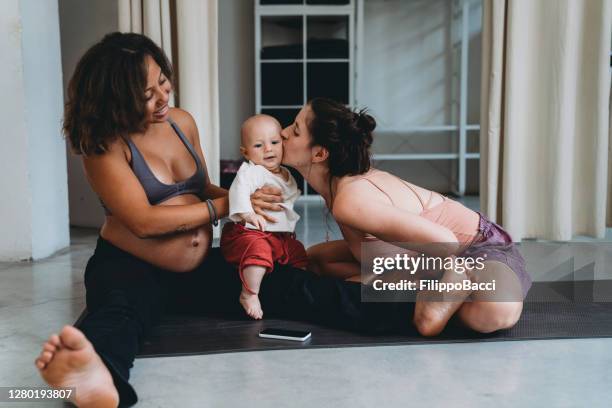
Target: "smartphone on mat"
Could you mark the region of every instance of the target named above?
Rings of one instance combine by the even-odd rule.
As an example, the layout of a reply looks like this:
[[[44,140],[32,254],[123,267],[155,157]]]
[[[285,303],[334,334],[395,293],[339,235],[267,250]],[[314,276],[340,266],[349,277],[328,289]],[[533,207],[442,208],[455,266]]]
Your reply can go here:
[[[290,330],[284,329],[279,329],[269,328],[265,329],[259,333],[259,337],[266,338],[286,340],[299,341],[305,341],[311,337],[311,332],[305,331]]]

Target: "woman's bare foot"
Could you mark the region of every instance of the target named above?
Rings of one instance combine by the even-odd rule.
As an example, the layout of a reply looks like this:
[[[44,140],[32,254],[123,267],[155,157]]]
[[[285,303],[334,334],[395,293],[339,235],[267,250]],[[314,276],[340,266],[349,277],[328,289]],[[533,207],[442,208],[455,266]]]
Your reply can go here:
[[[413,316],[413,322],[420,334],[427,337],[436,336],[442,332],[450,319],[461,306],[471,293],[471,290],[454,290],[448,293],[441,293],[434,290],[425,290],[418,293]],[[454,283],[461,282],[465,279],[470,279],[470,274],[459,274],[451,270],[446,270],[439,282]]]
[[[240,295],[239,300],[244,309],[249,316],[257,320],[262,319],[263,315],[263,311],[257,294],[252,294],[243,289]]]
[[[94,349],[91,343],[87,340],[82,332],[71,326],[65,326],[59,335],[54,334],[44,344],[41,352],[35,363],[42,377],[53,388],[74,388],[75,392],[71,401],[79,407],[84,408],[90,407],[95,408],[118,407],[119,397],[110,373]]]

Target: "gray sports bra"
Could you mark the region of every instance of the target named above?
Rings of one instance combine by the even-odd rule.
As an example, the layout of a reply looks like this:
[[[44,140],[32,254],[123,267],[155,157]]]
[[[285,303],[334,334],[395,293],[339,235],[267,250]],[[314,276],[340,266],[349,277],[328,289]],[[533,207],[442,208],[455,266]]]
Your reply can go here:
[[[133,142],[128,138],[125,139],[130,149],[131,155],[130,165],[135,175],[141,183],[151,205],[155,205],[179,195],[190,194],[200,195],[206,184],[206,176],[205,169],[193,147],[189,141],[175,122],[169,118],[168,121],[187,149],[195,161],[196,165],[196,171],[192,176],[185,180],[172,184],[165,184],[158,180],[150,169],[141,153]],[[106,214],[110,215],[111,213],[101,200],[101,202]]]

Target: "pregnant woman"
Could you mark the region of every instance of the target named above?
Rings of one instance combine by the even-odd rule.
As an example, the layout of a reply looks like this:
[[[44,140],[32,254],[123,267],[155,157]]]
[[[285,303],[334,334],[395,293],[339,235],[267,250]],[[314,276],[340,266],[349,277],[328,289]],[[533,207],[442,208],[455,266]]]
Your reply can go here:
[[[89,49],[79,62],[69,84],[64,121],[64,131],[75,153],[80,154],[89,183],[100,198],[107,214],[93,256],[89,259],[85,273],[87,315],[77,327],[67,326],[59,333],[49,337],[35,363],[45,381],[53,387],[74,387],[76,391],[73,401],[79,407],[111,407],[133,405],[138,397],[128,381],[130,368],[143,340],[165,310],[195,312],[240,311],[237,300],[242,284],[235,268],[225,262],[218,248],[211,248],[212,235],[211,224],[228,214],[227,191],[210,183],[196,125],[188,112],[168,107],[173,81],[172,68],[163,52],[148,38],[137,34],[112,33]],[[364,304],[360,303],[360,285],[339,279],[320,277],[302,270],[280,265],[262,281],[260,301],[270,316],[298,318],[354,330],[388,330],[406,325],[412,313],[410,306]],[[250,197],[255,209],[274,209],[279,198],[264,189]]]

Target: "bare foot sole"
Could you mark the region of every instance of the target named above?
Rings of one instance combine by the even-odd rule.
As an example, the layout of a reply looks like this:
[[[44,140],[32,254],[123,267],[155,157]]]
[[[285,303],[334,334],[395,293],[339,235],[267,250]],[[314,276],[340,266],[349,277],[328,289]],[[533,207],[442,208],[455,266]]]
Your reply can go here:
[[[444,300],[438,301],[434,299],[443,298],[439,293],[431,291],[422,291],[417,294],[417,299],[414,310],[413,321],[419,332],[425,336],[436,336],[442,332],[453,315],[462,305],[464,300],[470,293],[466,291],[458,291],[450,296],[452,300]]]
[[[450,303],[426,301],[416,301],[413,319],[416,326],[421,335],[428,336],[435,336],[441,333],[446,326],[452,315],[453,311],[452,305]]]
[[[239,298],[240,303],[243,307],[247,314],[254,319],[258,320],[263,318],[263,312],[258,296],[255,294],[253,294],[243,291]]]
[[[71,400],[77,407],[86,408],[97,408],[118,407],[119,397],[110,373],[104,364],[82,332],[71,326],[65,326],[59,335],[54,334],[44,344],[41,352],[35,363],[42,377],[53,388],[74,388],[75,392]]]

